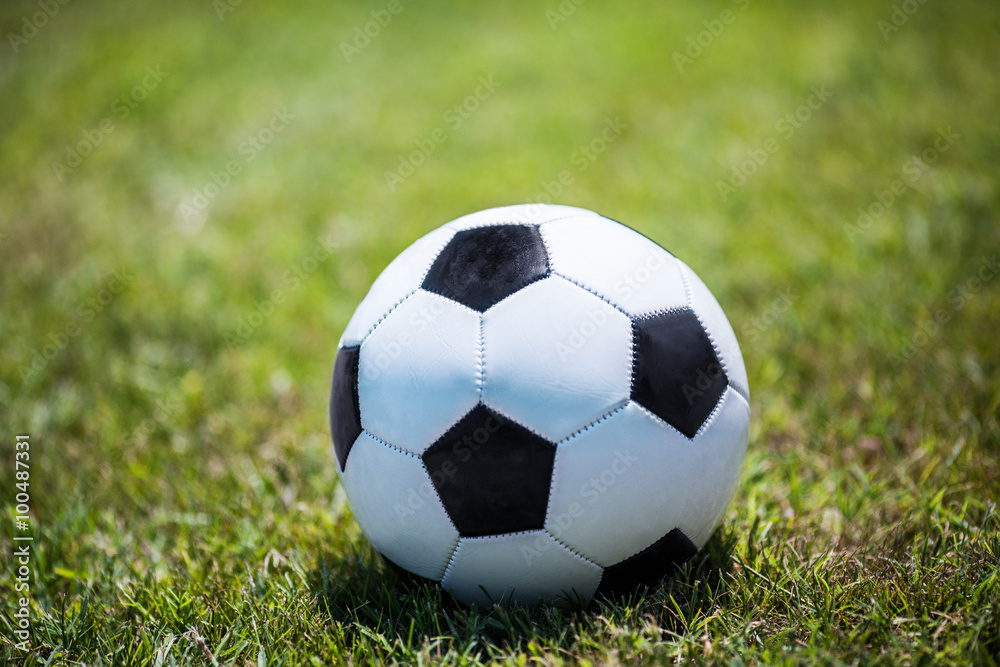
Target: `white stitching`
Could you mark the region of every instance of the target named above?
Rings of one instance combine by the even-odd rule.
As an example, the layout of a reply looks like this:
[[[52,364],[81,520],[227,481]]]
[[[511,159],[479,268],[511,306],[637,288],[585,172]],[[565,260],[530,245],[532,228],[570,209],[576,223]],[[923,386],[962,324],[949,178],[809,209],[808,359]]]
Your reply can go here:
[[[685,287],[686,296],[689,307],[694,311],[693,297],[692,292],[688,278],[684,270],[684,266],[680,261],[675,259],[676,265],[681,276]]]
[[[445,241],[432,255],[415,288],[408,292],[405,296],[390,307],[368,330],[357,344],[360,347],[381,323],[400,305],[408,298],[414,294],[419,290],[431,268],[439,256],[441,252],[455,236],[454,230],[447,230],[452,233]],[[431,234],[438,230],[433,230],[427,234]],[[405,249],[400,255],[406,252]],[[421,239],[413,242],[415,243]]]
[[[746,401],[749,406],[750,401],[748,389],[745,389],[734,382],[732,378],[727,375],[728,382],[728,386],[731,388]]]
[[[522,428],[542,439],[547,443],[554,445],[552,440],[524,424],[520,421],[503,412],[495,406],[482,401],[483,406],[499,415],[511,423],[513,426]]]
[[[483,389],[485,382],[485,356],[484,333],[484,319],[482,314],[478,313],[479,324],[478,331],[478,375],[477,390],[479,401],[482,402]]]
[[[690,287],[686,273],[682,264],[678,262],[678,266],[685,284],[688,295],[689,307],[709,339],[718,360],[726,376],[728,383],[730,376],[726,362],[723,356],[721,347],[717,345],[711,331],[702,320],[695,307],[693,299],[693,294]]]
[[[452,233],[440,246],[433,255],[422,275],[419,281],[418,286],[423,284],[430,270],[440,255],[443,250],[454,238],[457,232],[453,230],[446,230]]]
[[[617,311],[630,318],[632,317],[629,313],[623,310],[620,306],[598,292],[580,283],[576,280],[552,269],[551,275],[562,279],[584,290],[605,302]]]
[[[674,426],[658,415],[652,412],[640,403],[636,401],[631,402],[647,416],[671,429],[680,436],[690,441],[694,438],[689,438]]]
[[[714,337],[709,329],[702,320],[695,306],[693,298],[693,293],[690,289],[687,275],[684,269],[684,265],[678,260],[678,266],[685,284],[685,287],[688,292],[688,297],[690,308],[707,334],[719,361],[726,375],[728,384],[749,403],[749,391],[748,387],[745,389],[737,384],[729,371],[724,357],[722,354],[722,348],[716,344]]]
[[[444,571],[440,578],[439,583],[443,584],[445,580],[448,576],[454,563],[457,552],[461,542],[461,534],[456,538],[455,543],[448,560],[445,566]]]
[[[545,531],[557,544],[565,549],[578,558],[585,562],[603,570],[602,566],[578,552],[568,545],[566,544],[546,529]]]
[[[730,388],[734,390],[737,394],[739,396],[743,399],[749,409],[751,407],[749,399],[741,393],[737,387],[730,385]]]
[[[372,439],[390,449],[397,452],[418,459],[422,459],[419,455],[392,444],[380,438],[366,429],[362,429],[362,434],[368,435]]]
[[[365,334],[357,344],[359,348],[370,336],[381,323],[397,308],[405,301],[419,290],[419,287],[410,291],[401,299],[394,304],[377,320],[375,324],[371,326]]]
[[[693,441],[708,429],[715,420],[728,398],[728,393],[724,390],[722,395],[708,416],[691,439]]]
[[[462,227],[461,229],[449,228],[451,232],[458,233],[493,226],[515,225],[528,226],[532,226],[538,228],[542,225],[562,220],[585,217],[586,213],[567,215],[538,222],[533,222],[513,219],[507,220],[498,220],[488,221],[468,227]]]
[[[458,539],[461,539],[461,532],[458,528],[447,509],[433,480],[433,478],[425,461],[421,457],[417,457],[421,460],[423,470],[427,475],[434,490],[432,497],[437,503],[437,505],[448,519],[449,523],[455,531],[457,536],[455,545],[452,552],[454,555],[454,550],[457,549]]]
[[[557,444],[555,449],[555,453],[553,458],[552,473],[551,472],[548,494],[546,501],[546,509],[544,521],[544,526],[548,525],[550,514],[552,507],[552,501],[557,485],[556,481],[557,477],[559,454],[560,456],[560,449]]]
[[[566,445],[570,440],[574,439],[603,422],[609,419],[619,412],[625,409],[628,405],[631,399],[627,397],[615,407],[598,418],[587,424],[564,438],[557,443],[557,448]]]

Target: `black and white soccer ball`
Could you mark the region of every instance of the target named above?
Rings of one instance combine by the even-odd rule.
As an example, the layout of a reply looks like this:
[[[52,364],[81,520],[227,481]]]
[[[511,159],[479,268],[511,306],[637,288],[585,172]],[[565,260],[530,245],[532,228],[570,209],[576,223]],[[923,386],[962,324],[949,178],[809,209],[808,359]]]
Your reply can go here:
[[[621,224],[584,209],[550,205],[522,205],[486,210],[456,219],[418,240],[387,266],[356,310],[340,341],[333,372],[330,419],[337,464],[354,516],[375,549],[391,563],[436,582],[462,602],[486,604],[586,601],[596,594],[617,593],[656,582],[702,547],[720,522],[737,487],[747,447],[750,412],[746,371],[734,332],[713,295],[689,267],[649,239]]]

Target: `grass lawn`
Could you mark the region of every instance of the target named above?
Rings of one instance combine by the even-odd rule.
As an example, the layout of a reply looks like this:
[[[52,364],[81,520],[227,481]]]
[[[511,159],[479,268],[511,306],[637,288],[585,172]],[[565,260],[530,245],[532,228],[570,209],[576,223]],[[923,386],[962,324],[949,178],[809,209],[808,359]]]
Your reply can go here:
[[[397,662],[426,664],[719,663],[949,665],[1000,664],[1000,277],[1000,4],[981,1],[579,3],[331,2],[9,0],[0,7],[0,509],[0,665],[308,665]],[[326,419],[330,371],[339,334],[378,272],[416,238],[451,218],[486,207],[539,200],[579,205],[626,222],[684,258],[715,292],[739,335],[749,374],[753,419],[742,484],[721,528],[694,561],[655,591],[581,610],[465,609],[433,587],[399,579],[369,548],[339,487]],[[30,435],[30,532],[16,530],[17,434]],[[19,591],[15,535],[30,535],[28,593]],[[31,636],[18,648],[19,598],[27,594]]]

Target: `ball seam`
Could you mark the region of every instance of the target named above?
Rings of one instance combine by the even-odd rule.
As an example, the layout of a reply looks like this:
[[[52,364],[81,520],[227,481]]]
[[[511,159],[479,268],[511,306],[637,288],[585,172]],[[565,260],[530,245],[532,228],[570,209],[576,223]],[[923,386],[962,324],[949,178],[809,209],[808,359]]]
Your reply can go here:
[[[496,220],[457,229],[452,228],[450,231],[457,233],[493,226],[515,225],[539,227],[543,225],[563,220],[587,216],[584,214],[577,214],[575,215],[566,215],[538,222],[531,222],[513,219],[503,220]]]
[[[693,292],[691,291],[685,266],[681,261],[675,259],[685,285],[688,296],[688,300],[691,310],[705,331],[710,340],[725,374],[727,379],[727,385],[739,394],[749,403],[749,388],[744,388],[736,383],[729,372],[724,358],[721,352],[721,347],[717,346],[713,337],[707,326],[702,321],[694,303]]]
[[[477,393],[479,402],[482,402],[484,384],[485,382],[485,356],[484,333],[484,319],[482,313],[477,313],[479,322],[478,333],[478,364]]]
[[[417,459],[421,459],[421,457],[414,453],[400,447],[392,444],[379,437],[373,433],[363,428],[361,433],[367,435],[371,438],[382,445],[390,449],[395,451]]]
[[[722,395],[710,413],[701,426],[691,439],[692,441],[696,439],[710,427],[717,417],[722,408],[728,399],[727,393],[724,390]]]
[[[601,423],[609,419],[619,412],[623,411],[631,401],[631,398],[626,398],[621,401],[613,408],[599,417],[562,439],[556,443],[557,448],[565,445],[585,432],[594,428]]]
[[[657,422],[664,425],[682,437],[689,441],[693,441],[693,437],[690,438],[683,433],[679,431],[679,429],[658,415],[654,413],[637,401],[631,401],[635,406],[646,415]],[[711,418],[711,412],[709,416]]]
[[[685,265],[678,261],[677,265],[682,277],[688,297],[688,301],[691,312],[693,313],[709,340],[725,375],[727,380],[727,385],[732,386],[736,389],[732,381],[721,347],[717,344],[711,331],[702,319],[695,305],[693,295],[685,269]]]
[[[604,567],[589,558],[588,558],[571,547],[558,538],[547,529],[544,531],[560,546],[579,559],[600,569],[603,571]]]
[[[632,315],[625,311],[617,304],[593,289],[582,284],[576,280],[557,271],[552,270],[551,275],[561,278],[598,298],[622,314],[631,319]]]

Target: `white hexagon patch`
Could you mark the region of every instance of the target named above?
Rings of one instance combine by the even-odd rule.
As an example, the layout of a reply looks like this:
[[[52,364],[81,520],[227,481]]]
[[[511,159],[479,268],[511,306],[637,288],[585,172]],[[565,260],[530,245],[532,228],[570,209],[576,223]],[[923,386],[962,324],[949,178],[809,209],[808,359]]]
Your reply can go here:
[[[553,276],[531,284],[497,304],[483,315],[483,339],[484,345],[482,394],[484,403],[553,442],[561,440],[625,402],[629,395],[631,379],[632,330],[629,318],[596,296],[561,278]]]
[[[393,445],[419,455],[479,402],[480,355],[479,350],[480,314],[438,295],[418,290],[392,311],[367,338],[360,348],[358,375],[358,390],[361,424],[364,429]]]
[[[599,216],[585,216],[542,224],[540,230],[549,252],[549,259],[553,272],[580,284],[618,306],[629,315],[635,316],[687,306],[688,301],[684,283],[675,260],[671,254],[652,241],[623,225]]]

